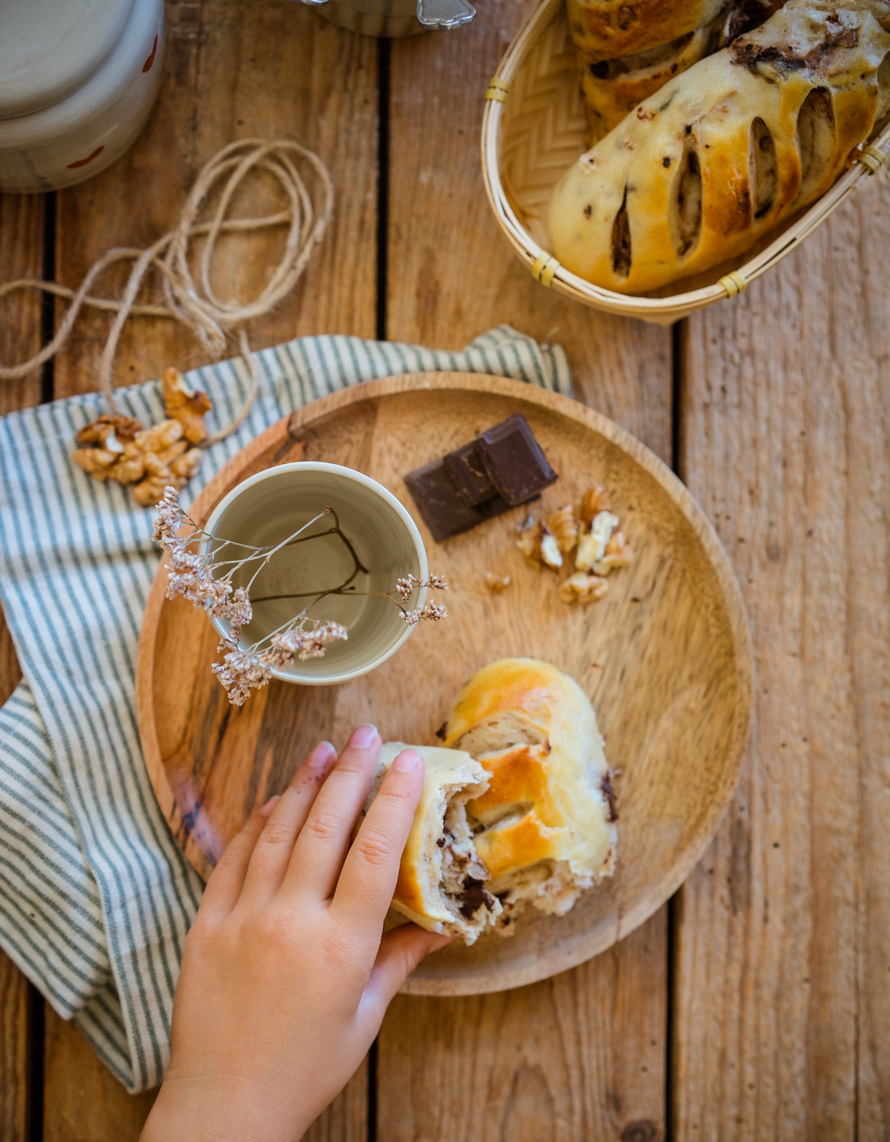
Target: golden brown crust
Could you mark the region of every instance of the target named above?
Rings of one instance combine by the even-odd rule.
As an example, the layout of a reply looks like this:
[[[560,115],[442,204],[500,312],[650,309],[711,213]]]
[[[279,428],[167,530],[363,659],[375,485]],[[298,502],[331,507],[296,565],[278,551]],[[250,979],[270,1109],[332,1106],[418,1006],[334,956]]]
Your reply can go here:
[[[792,0],[764,25],[696,65],[645,101],[564,175],[551,200],[549,224],[556,257],[571,271],[598,285],[623,293],[644,293],[741,255],[760,237],[820,196],[844,169],[851,147],[868,137],[890,96],[879,90],[878,73],[890,47],[890,0]]]
[[[634,49],[632,54],[611,58],[600,58],[605,44],[594,49],[590,38],[586,38],[587,50],[578,43],[580,85],[588,116],[589,130],[587,144],[591,146],[619,124],[623,118],[672,79],[686,71],[700,60],[722,48],[737,36],[758,27],[782,6],[782,0],[728,0],[716,16],[705,23],[689,28],[689,6],[678,6],[669,41],[653,42],[650,37],[652,25],[647,24],[640,30],[647,34],[638,41],[645,47]],[[570,0],[570,10],[578,0]]]
[[[579,54],[579,72],[581,89],[588,115],[590,135],[587,141],[592,144],[602,138],[642,101],[656,92],[675,76],[685,71],[716,48],[711,25],[696,30],[667,45],[615,61],[590,62]]]
[[[443,745],[448,748],[460,748],[459,739],[479,723],[490,719],[499,713],[517,711],[546,737],[551,725],[554,707],[564,675],[548,664],[536,660],[517,658],[497,662],[484,667],[473,676],[458,696],[447,721]]]
[[[542,861],[559,859],[558,831],[566,825],[565,817],[550,792],[547,765],[549,750],[540,745],[519,747],[496,756],[486,755],[485,765],[491,774],[489,789],[481,796],[468,803],[469,812],[481,820],[504,805],[515,804],[533,806],[515,822],[479,834],[476,842],[477,852],[494,880],[520,868],[524,868]]]
[[[517,658],[492,663],[475,674],[459,694],[445,727],[445,745],[471,749],[490,775],[488,789],[467,803],[469,816],[482,827],[474,834],[477,853],[490,872],[492,889],[509,902],[510,891],[524,871],[544,863],[551,869],[531,887],[533,902],[548,910],[566,910],[580,890],[611,872],[616,836],[602,784],[610,774],[590,700],[575,681],[551,665],[538,660]],[[555,902],[545,894],[553,887],[561,894]]]
[[[727,6],[727,0],[566,0],[572,40],[590,63],[631,55],[659,45],[667,44],[714,21]]]

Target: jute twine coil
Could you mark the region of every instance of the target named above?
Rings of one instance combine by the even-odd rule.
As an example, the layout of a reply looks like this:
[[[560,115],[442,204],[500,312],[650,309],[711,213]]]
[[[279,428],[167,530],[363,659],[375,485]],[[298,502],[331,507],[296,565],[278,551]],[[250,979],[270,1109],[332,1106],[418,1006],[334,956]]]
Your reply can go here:
[[[331,218],[334,186],[326,166],[314,152],[292,140],[243,139],[225,146],[202,168],[187,198],[176,226],[148,248],[114,248],[95,261],[77,290],[51,282],[26,277],[0,285],[0,299],[15,290],[34,289],[71,300],[53,340],[30,359],[18,365],[0,365],[0,381],[23,378],[52,358],[67,341],[82,305],[116,313],[99,362],[98,386],[111,412],[121,413],[113,394],[112,366],[122,329],[130,315],[175,319],[192,331],[213,358],[218,359],[226,350],[227,334],[236,334],[251,376],[251,388],[235,420],[207,440],[208,444],[228,436],[244,419],[256,394],[259,378],[243,326],[252,319],[268,313],[293,289],[309,262]],[[210,272],[220,234],[234,232],[252,232],[285,225],[289,227],[282,255],[260,294],[249,302],[226,302],[218,299],[210,283]],[[262,217],[230,218],[226,217],[235,190],[255,171],[265,171],[275,179],[289,202],[285,209]],[[126,287],[120,300],[93,295],[90,290],[101,273],[116,262],[134,262]],[[136,299],[150,268],[161,274],[164,304],[137,303]],[[201,206],[220,181],[223,185],[211,220],[198,222]],[[317,208],[298,164],[307,164],[320,183]],[[207,236],[194,268],[190,265],[190,246],[198,236]]]

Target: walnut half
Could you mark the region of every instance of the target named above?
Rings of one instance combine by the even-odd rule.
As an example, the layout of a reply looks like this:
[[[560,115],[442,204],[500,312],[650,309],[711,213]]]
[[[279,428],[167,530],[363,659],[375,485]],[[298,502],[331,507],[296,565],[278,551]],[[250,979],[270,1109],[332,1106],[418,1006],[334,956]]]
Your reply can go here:
[[[598,575],[589,575],[584,572],[578,571],[562,582],[559,587],[559,596],[562,601],[568,603],[590,603],[603,597],[608,590],[609,586],[608,580]]]
[[[570,553],[576,545],[578,538],[578,522],[575,516],[573,506],[569,504],[551,513],[546,519],[546,525],[553,534],[560,552],[565,553]]]
[[[184,436],[189,443],[195,444],[200,443],[207,439],[208,433],[204,420],[204,414],[212,409],[212,403],[208,395],[202,391],[190,389],[179,371],[172,367],[165,370],[162,379],[162,392],[167,416],[176,420],[182,425]]]

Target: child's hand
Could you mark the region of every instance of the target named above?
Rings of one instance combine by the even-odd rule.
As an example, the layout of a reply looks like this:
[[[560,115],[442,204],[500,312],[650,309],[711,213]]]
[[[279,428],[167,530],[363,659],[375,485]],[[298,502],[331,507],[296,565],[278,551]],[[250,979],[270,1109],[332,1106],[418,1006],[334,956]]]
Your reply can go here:
[[[361,726],[353,734],[338,762],[334,748],[325,742],[314,749],[279,801],[257,812],[227,848],[211,877],[187,941],[174,1003],[171,1065],[143,1133],[143,1142],[213,1139],[272,1142],[297,1140],[355,1072],[377,1032],[389,1002],[422,957],[448,940],[408,924],[380,937],[423,781],[423,759],[405,749],[393,763],[351,847],[349,838],[364,803],[380,749],[380,738],[373,726]]]

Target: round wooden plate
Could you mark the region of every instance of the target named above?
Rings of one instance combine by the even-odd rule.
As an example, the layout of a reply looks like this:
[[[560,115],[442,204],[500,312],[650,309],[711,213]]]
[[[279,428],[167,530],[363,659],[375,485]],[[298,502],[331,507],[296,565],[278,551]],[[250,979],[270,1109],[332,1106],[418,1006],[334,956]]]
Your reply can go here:
[[[429,374],[385,379],[334,393],[285,418],[253,441],[215,477],[193,505],[193,517],[202,523],[228,489],[256,471],[297,459],[331,461],[361,470],[391,489],[415,515],[427,546],[431,570],[447,575],[449,620],[421,626],[403,649],[371,675],[338,687],[302,688],[275,680],[240,709],[230,706],[210,670],[218,639],[205,616],[180,600],[165,600],[166,567],[159,569],[148,600],[139,647],[137,687],[139,726],[148,773],[167,822],[191,862],[203,877],[255,806],[285,787],[302,757],[321,738],[341,744],[355,724],[371,720],[386,739],[430,744],[466,677],[486,663],[504,656],[534,656],[550,661],[577,679],[593,700],[611,764],[618,770],[619,858],[616,876],[585,894],[566,917],[547,917],[531,908],[510,939],[487,934],[472,949],[452,945],[425,960],[404,988],[412,994],[471,994],[524,985],[572,967],[609,947],[652,915],[680,885],[704,850],[735,789],[749,720],[752,664],[745,612],[728,558],[711,526],[683,484],[645,446],[604,417],[562,396],[506,379],[463,374]],[[516,522],[528,513],[521,508],[439,546],[429,538],[406,489],[402,474],[448,451],[517,410],[523,413],[561,478],[543,496],[545,511],[575,500],[592,484],[604,484],[636,557],[628,569],[614,574],[607,597],[589,606],[567,606],[557,598],[557,575],[528,566],[515,546]],[[493,597],[484,584],[485,571],[511,575],[512,584]]]

